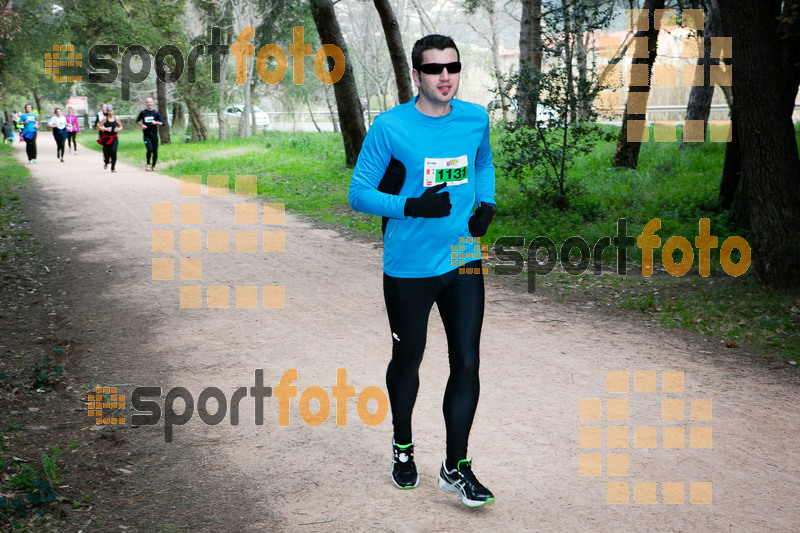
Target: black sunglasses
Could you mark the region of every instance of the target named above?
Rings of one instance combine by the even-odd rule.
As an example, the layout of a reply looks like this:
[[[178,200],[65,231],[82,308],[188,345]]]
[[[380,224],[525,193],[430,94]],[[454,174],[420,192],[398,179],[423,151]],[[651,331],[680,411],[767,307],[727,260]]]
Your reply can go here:
[[[439,74],[446,68],[449,73],[453,74],[460,73],[461,69],[461,64],[460,60],[455,62],[447,63],[429,63],[420,65],[419,70],[423,73],[431,75]]]

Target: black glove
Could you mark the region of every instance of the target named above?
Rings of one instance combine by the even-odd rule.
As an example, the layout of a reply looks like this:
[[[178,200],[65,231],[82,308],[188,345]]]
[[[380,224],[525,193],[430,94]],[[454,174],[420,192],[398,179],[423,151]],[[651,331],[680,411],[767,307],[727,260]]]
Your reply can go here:
[[[486,234],[488,227],[492,220],[496,210],[495,206],[491,204],[481,202],[475,212],[473,216],[469,219],[468,224],[470,234],[474,237],[481,237]]]
[[[450,214],[451,208],[449,193],[446,191],[440,194],[435,194],[446,186],[445,182],[427,189],[419,198],[407,198],[404,208],[404,215],[413,217],[436,218],[446,217]]]

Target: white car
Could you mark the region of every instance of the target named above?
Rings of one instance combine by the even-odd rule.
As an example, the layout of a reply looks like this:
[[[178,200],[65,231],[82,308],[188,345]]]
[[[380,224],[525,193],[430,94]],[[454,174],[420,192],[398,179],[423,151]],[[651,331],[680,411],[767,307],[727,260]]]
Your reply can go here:
[[[558,112],[551,108],[545,106],[541,104],[537,104],[537,120],[543,122],[549,122],[558,118]],[[500,98],[495,98],[489,102],[486,107],[487,111],[494,120],[502,116],[502,102]],[[511,113],[511,118],[516,117],[517,109],[517,102],[515,98],[510,98],[508,108]]]
[[[239,120],[244,109],[244,105],[231,105],[226,110],[226,117],[230,123],[238,123]],[[269,114],[265,112],[256,106],[253,106],[253,110],[255,114],[255,118],[256,126],[261,127],[267,127],[270,123]]]

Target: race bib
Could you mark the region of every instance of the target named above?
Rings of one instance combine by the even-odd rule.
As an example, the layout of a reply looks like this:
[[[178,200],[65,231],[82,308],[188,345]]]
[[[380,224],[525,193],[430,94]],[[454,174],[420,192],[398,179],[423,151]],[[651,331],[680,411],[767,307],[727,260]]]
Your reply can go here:
[[[423,187],[430,187],[442,183],[446,183],[449,185],[460,185],[468,182],[468,158],[466,154],[456,158],[425,158],[424,163],[424,174]]]
[[[148,116],[143,118],[145,123],[150,123],[154,121],[154,117],[152,116]]]

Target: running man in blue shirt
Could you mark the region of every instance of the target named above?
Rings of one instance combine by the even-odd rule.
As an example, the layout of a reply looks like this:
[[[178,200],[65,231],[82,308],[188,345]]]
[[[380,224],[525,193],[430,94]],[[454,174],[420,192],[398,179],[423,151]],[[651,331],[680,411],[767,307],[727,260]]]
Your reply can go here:
[[[39,126],[38,117],[33,111],[32,105],[28,103],[25,107],[25,111],[20,117],[18,121],[24,125],[21,134],[26,144],[26,152],[29,164],[33,164],[38,163],[37,156],[37,149],[36,140]]]
[[[473,508],[494,502],[494,495],[476,479],[467,456],[467,443],[479,396],[479,348],[484,309],[484,285],[479,238],[484,236],[496,210],[494,169],[489,141],[489,119],[483,107],[454,99],[459,87],[461,65],[459,51],[450,36],[429,35],[416,42],[412,51],[413,79],[419,90],[417,98],[377,116],[365,139],[352,178],[349,197],[352,209],[384,217],[384,294],[394,347],[386,378],[394,426],[392,482],[403,490],[417,487],[419,479],[413,457],[411,417],[419,385],[419,368],[425,348],[428,318],[435,302],[447,333],[450,373],[445,391],[443,409],[447,433],[446,456],[439,473],[439,487],[459,494],[463,504]]]

